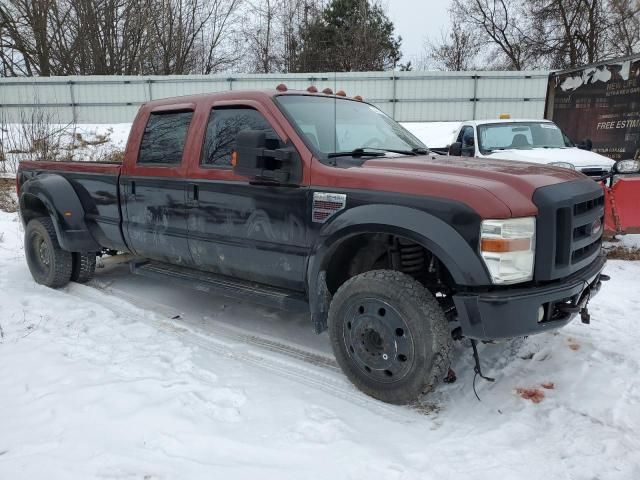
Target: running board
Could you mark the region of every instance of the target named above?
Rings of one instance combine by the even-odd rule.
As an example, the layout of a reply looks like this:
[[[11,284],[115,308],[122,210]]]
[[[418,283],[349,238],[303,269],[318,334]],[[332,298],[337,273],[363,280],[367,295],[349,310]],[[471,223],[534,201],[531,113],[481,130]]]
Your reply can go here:
[[[309,306],[302,294],[253,282],[246,281],[180,266],[146,261],[131,261],[130,266],[132,273],[151,278],[169,278],[187,287],[197,290],[220,295],[238,300],[289,311],[309,313]]]

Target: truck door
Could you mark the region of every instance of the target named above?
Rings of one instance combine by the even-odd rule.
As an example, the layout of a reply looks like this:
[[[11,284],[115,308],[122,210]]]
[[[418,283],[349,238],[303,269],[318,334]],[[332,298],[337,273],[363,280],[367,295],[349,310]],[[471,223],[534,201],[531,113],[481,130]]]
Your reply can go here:
[[[190,248],[193,259],[199,268],[221,274],[295,290],[304,290],[304,275],[307,255],[305,217],[307,209],[308,187],[257,183],[235,174],[232,169],[231,155],[237,133],[244,129],[265,130],[275,140],[279,138],[271,124],[276,122],[260,105],[250,103],[215,107],[209,111],[200,161],[193,162],[188,174],[187,189],[189,199],[187,208]]]
[[[128,245],[135,254],[156,260],[176,264],[188,265],[193,264],[188,244],[187,231],[185,181],[187,159],[190,150],[185,148],[188,143],[189,128],[194,114],[193,106],[189,105],[168,110],[162,108],[149,112],[139,143],[139,151],[136,159],[126,164],[121,177],[121,184],[123,199],[123,230]]]

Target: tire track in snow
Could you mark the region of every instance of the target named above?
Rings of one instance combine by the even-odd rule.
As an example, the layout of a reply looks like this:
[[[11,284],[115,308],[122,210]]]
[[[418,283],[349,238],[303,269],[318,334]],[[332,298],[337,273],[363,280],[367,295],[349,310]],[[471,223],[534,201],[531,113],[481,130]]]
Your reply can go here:
[[[341,370],[336,361],[331,357],[308,351],[298,347],[243,331],[236,327],[228,326],[223,323],[206,316],[206,330],[202,330],[192,324],[179,325],[209,338],[211,333],[246,344],[252,345],[309,363],[315,366],[341,373]],[[117,297],[126,300],[131,304],[147,311],[152,311],[172,320],[181,320],[186,317],[179,311],[159,302],[148,301],[134,296],[126,292],[93,279],[88,285],[103,292],[108,295]]]
[[[185,343],[197,346],[205,350],[264,369],[279,376],[324,392],[384,416],[391,420],[403,423],[414,423],[419,417],[416,412],[404,407],[389,405],[370,398],[356,390],[342,375],[339,370],[326,362],[317,363],[315,357],[327,358],[260,337],[231,332],[229,328],[215,328],[215,336],[186,324],[178,324],[170,319],[175,315],[164,318],[170,311],[169,307],[127,296],[132,300],[120,298],[121,293],[112,289],[113,295],[109,292],[110,287],[92,284],[87,286],[72,283],[65,289],[66,293],[79,299],[99,305],[121,316],[141,322],[163,330],[170,330],[173,336],[181,338]],[[242,350],[242,346],[256,347]]]

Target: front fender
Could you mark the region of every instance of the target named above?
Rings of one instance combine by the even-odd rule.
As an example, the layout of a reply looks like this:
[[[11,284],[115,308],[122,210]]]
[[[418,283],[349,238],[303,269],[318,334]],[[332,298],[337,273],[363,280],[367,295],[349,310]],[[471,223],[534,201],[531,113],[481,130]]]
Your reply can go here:
[[[383,204],[369,204],[347,210],[321,228],[309,260],[307,274],[311,312],[314,317],[325,317],[326,306],[319,304],[326,295],[326,287],[323,283],[324,276],[322,274],[335,247],[348,237],[363,233],[386,233],[404,237],[422,245],[436,256],[447,268],[456,284],[460,286],[471,286],[490,285],[491,281],[485,267],[477,253],[458,231],[438,217],[417,209],[403,206]]]
[[[62,249],[73,252],[80,252],[99,251],[101,247],[89,232],[85,222],[85,211],[75,191],[69,181],[60,175],[52,174],[42,174],[29,179],[20,188],[20,204],[21,218],[25,224],[36,215],[30,208],[30,199],[34,198],[38,200],[45,206],[47,213],[52,219],[59,243]]]

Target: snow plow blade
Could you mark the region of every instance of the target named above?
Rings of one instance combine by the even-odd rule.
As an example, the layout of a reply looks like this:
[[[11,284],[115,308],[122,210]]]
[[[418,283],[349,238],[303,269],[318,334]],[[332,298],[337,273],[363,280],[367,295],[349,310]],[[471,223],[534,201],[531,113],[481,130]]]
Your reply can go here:
[[[617,177],[612,187],[603,187],[605,191],[605,235],[610,236],[627,233],[640,233],[640,188],[640,177]]]

